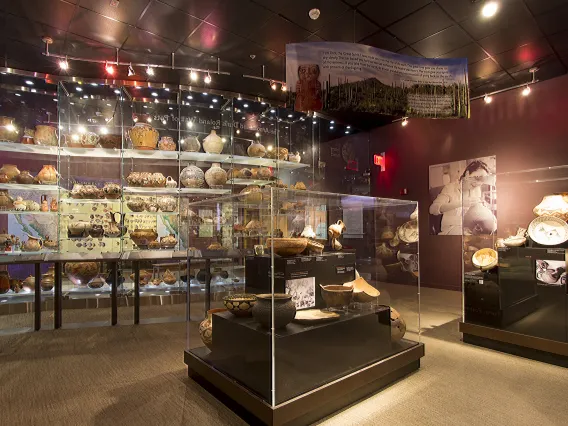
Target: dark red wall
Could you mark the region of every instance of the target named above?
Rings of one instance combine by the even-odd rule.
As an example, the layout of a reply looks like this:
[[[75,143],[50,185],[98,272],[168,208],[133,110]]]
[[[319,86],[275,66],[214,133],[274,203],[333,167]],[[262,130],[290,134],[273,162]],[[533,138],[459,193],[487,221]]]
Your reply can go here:
[[[386,151],[386,171],[374,174],[372,181],[372,195],[417,200],[420,204],[420,257],[421,281],[423,285],[444,288],[461,289],[461,237],[447,236],[429,236],[428,231],[428,207],[430,203],[428,187],[428,169],[430,165],[490,155],[497,155],[497,173],[534,168],[568,164],[568,75],[533,85],[529,97],[522,97],[520,89],[494,96],[491,105],[478,100],[472,102],[471,118],[467,120],[442,120],[410,119],[408,126],[402,127],[399,122],[371,131],[370,154]],[[408,188],[408,195],[401,198],[400,193],[401,188]],[[496,189],[499,195],[499,183]]]

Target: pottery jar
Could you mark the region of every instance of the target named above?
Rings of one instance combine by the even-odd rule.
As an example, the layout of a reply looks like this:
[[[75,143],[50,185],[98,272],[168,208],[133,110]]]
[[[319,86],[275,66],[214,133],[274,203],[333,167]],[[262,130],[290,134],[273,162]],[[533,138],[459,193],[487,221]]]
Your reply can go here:
[[[174,234],[168,234],[170,235],[161,238],[160,240],[160,244],[162,248],[168,249],[172,249],[176,246],[177,242],[177,239],[176,239]]]
[[[299,152],[294,153],[296,154],[290,153],[288,156],[288,161],[296,163],[300,163],[301,159]]]
[[[4,164],[0,169],[0,173],[2,173],[8,176],[8,181],[13,181],[20,174],[20,170],[18,169],[16,165],[8,164]]]
[[[406,324],[404,320],[400,314],[397,310],[391,307],[390,310],[391,335],[391,341],[400,341],[404,337],[406,330]]]
[[[42,195],[41,198],[40,211],[43,212],[49,212],[49,206],[46,195]]]
[[[252,141],[250,145],[247,150],[247,153],[249,157],[256,157],[261,158],[265,156],[266,154],[266,149],[260,142],[256,141]]]
[[[104,229],[102,225],[98,224],[92,224],[89,230],[89,235],[93,238],[102,238],[104,235]]]
[[[168,269],[166,269],[162,276],[162,280],[165,284],[170,285],[172,285],[176,283],[177,281],[177,277]]]
[[[34,180],[34,178],[30,173],[29,171],[21,171],[15,178],[16,182],[20,184],[33,184]]]
[[[207,311],[207,318],[200,323],[199,328],[199,334],[202,341],[209,350],[213,350],[213,322],[212,318],[213,314],[222,312],[226,312],[228,310],[225,308],[214,308],[216,309],[211,309]]]
[[[120,212],[115,212],[113,213],[111,212],[107,214],[110,216],[110,221],[105,228],[104,236],[106,237],[115,238],[119,237],[123,234],[123,230],[125,233],[124,226],[118,224],[114,216],[118,213],[120,216]]]
[[[58,203],[56,199],[54,198],[52,198],[50,204],[50,211],[53,212],[57,212],[58,210]]]
[[[177,148],[175,143],[172,137],[168,136],[162,136],[158,143],[158,149],[164,151],[176,151]]]
[[[0,210],[9,210],[13,209],[13,205],[14,201],[9,195],[7,190],[3,190],[1,191],[0,192]]]
[[[257,300],[252,309],[252,315],[256,321],[266,328],[272,328],[272,300],[274,300],[274,328],[283,328],[295,318],[296,312],[296,307],[291,295],[279,293],[273,294],[263,294],[257,295]]]
[[[58,145],[57,129],[55,127],[46,125],[37,125],[34,136],[34,140],[36,145],[54,146]]]
[[[558,217],[563,220],[568,220],[568,203],[561,194],[553,194],[544,196],[541,202],[533,209],[533,213],[537,216],[544,216],[542,215]]]
[[[239,170],[239,177],[246,179],[247,178],[252,178],[253,174],[251,169],[247,168],[243,168]]]
[[[19,195],[13,203],[13,206],[14,210],[19,211],[25,211],[27,208],[26,204],[23,200]]]
[[[44,165],[36,177],[35,181],[41,184],[56,184],[57,182],[58,173],[53,165]]]
[[[40,209],[40,204],[32,200],[25,200],[26,208],[27,211],[39,211]]]
[[[127,201],[126,206],[133,212],[140,212],[144,211],[146,207],[146,203],[143,199],[139,197],[135,197]]]
[[[156,240],[158,236],[157,232],[153,229],[137,229],[134,231],[130,232],[130,237],[136,245],[142,248],[146,247],[151,242]]]
[[[275,159],[283,161],[288,159],[288,149],[286,148],[278,148],[276,149],[271,149],[267,150],[267,152],[266,157],[270,159]]]
[[[23,244],[22,249],[23,251],[30,252],[35,252],[40,251],[43,245],[43,243],[41,239],[37,237],[34,237],[30,235],[28,235],[28,240]]]
[[[153,173],[150,175],[149,182],[150,182],[148,186],[155,187],[162,187],[162,188],[166,186],[166,177],[161,173]]]
[[[162,212],[173,212],[176,210],[177,206],[177,200],[175,197],[171,196],[160,196],[159,198],[158,196],[156,202],[159,208]]]
[[[257,185],[250,185],[241,190],[239,198],[245,203],[256,204],[261,203],[263,198],[262,189]]]
[[[330,225],[328,229],[328,235],[332,238],[339,238],[344,231],[345,231],[346,227],[342,220],[338,220],[335,224]]]
[[[181,151],[188,152],[199,152],[201,147],[201,144],[198,139],[197,136],[188,136],[180,141],[180,145]]]
[[[107,134],[105,135],[100,135],[99,143],[98,143],[101,148],[110,149],[120,149],[122,145],[122,137],[121,135],[113,134]]]
[[[132,187],[138,186],[142,186],[142,177],[140,172],[130,172],[128,176],[127,175],[126,180],[129,186],[134,186]]]
[[[95,277],[88,282],[88,287],[93,289],[97,289],[101,288],[106,284],[105,275],[103,274],[97,274]]]
[[[304,238],[314,239],[316,238],[316,234],[314,231],[312,226],[310,225],[306,225],[301,233],[301,235],[300,236]]]
[[[33,275],[29,275],[27,278],[22,281],[22,288],[26,289],[29,291],[34,291],[35,287],[35,278]]]
[[[210,187],[216,187],[221,186],[225,184],[227,180],[227,174],[225,170],[221,168],[220,163],[213,163],[210,169],[205,172],[205,180]]]
[[[0,272],[0,294],[4,294],[8,292],[10,289],[10,277],[8,271],[4,270],[3,270],[1,271]]]
[[[16,142],[18,139],[18,131],[15,125],[15,120],[10,117],[0,116],[0,140],[3,141]]]
[[[86,236],[91,227],[91,223],[89,221],[81,220],[77,220],[79,221],[75,221],[68,224],[68,232],[69,236],[74,237]]]
[[[50,239],[50,237],[48,236],[46,236],[44,241],[43,242],[43,246],[48,249],[53,250],[58,248],[58,244],[57,241]]]
[[[96,133],[92,132],[87,132],[80,135],[79,138],[80,147],[85,148],[92,148],[96,147],[99,141],[100,137]]]
[[[10,182],[10,178],[7,174],[3,173],[0,173],[0,183],[5,184],[3,183],[8,183]]]
[[[49,273],[46,273],[41,275],[40,285],[42,291],[50,291],[54,288],[55,281],[54,277]]]
[[[171,176],[168,176],[166,179],[166,187],[172,189],[177,188],[178,184],[177,183]]]
[[[98,275],[99,269],[99,264],[96,262],[67,262],[64,269],[67,276],[71,281],[71,282],[77,286],[83,286],[87,285],[90,281]]]
[[[203,140],[203,147],[206,153],[220,154],[223,151],[224,145],[222,138],[217,135],[216,130],[211,130],[210,134]]]
[[[128,134],[131,141],[134,149],[145,150],[154,150],[157,145],[159,135],[158,131],[149,124],[141,122],[137,122],[134,127],[128,130]]]
[[[272,173],[270,169],[266,167],[262,167],[258,169],[257,173],[257,177],[260,179],[270,179],[272,175]]]
[[[122,191],[120,185],[114,183],[106,182],[102,188],[102,192],[105,198],[110,199],[117,199],[121,197]]]
[[[152,201],[150,201],[146,203],[146,211],[153,213],[156,213],[159,209],[159,207],[157,203]]]
[[[20,140],[21,145],[22,144],[28,144],[32,145],[35,144],[34,137],[35,131],[32,129],[25,128],[27,129],[24,129],[24,133]]]
[[[190,164],[181,171],[180,176],[180,180],[182,184],[186,187],[191,188],[203,188],[205,181],[205,177],[204,172],[200,168],[193,164]]]

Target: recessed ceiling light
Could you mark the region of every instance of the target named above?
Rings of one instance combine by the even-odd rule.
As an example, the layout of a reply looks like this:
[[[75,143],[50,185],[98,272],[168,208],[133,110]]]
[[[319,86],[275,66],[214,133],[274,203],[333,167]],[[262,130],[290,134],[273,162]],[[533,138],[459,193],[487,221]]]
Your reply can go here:
[[[193,98],[190,94],[189,96],[188,94],[187,99],[192,100]]]
[[[293,114],[289,114],[288,117],[289,118],[293,118]]]
[[[329,129],[332,130],[334,129],[334,126],[330,126]]]
[[[151,95],[155,97],[159,96],[158,95],[158,93],[156,92],[152,92]]]
[[[117,89],[115,90],[114,91],[115,94],[120,94],[120,90]]]
[[[173,110],[173,107],[169,107],[169,110]]]
[[[14,94],[19,97],[22,95],[19,93]]]
[[[242,97],[240,96],[236,99],[240,101],[242,100]]]
[[[198,113],[201,111],[197,110],[194,112]]]
[[[499,6],[497,2],[493,1],[488,1],[490,2],[486,2],[482,9],[482,15],[487,18],[492,17],[497,13]]]
[[[34,85],[34,82],[30,80],[26,80],[25,82],[26,84],[32,86],[30,85]]]
[[[276,111],[273,109],[270,110],[271,113],[275,113]]]
[[[92,87],[93,86],[98,86],[98,84],[96,83],[90,83]]]
[[[243,105],[244,108],[248,108],[249,105],[246,103],[244,104]]]
[[[32,88],[31,91],[32,93],[36,93],[37,92],[35,88]]]
[[[81,92],[84,90],[80,87],[77,87],[76,90],[77,92]]]
[[[210,105],[209,108],[211,108],[211,109],[215,107],[212,105]]]
[[[208,94],[209,93],[203,92],[203,96],[207,96]]]
[[[215,98],[213,99],[212,100],[213,103],[217,103],[218,101],[219,100]]]

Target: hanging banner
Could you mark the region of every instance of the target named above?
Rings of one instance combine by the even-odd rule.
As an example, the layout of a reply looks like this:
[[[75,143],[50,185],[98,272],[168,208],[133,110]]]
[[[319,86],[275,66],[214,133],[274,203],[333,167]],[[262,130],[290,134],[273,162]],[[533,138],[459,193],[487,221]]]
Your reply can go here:
[[[401,116],[435,118],[469,118],[469,94],[467,64],[467,58],[431,59],[402,55],[360,44],[332,42],[290,44],[286,45],[286,82],[296,111],[353,111]]]

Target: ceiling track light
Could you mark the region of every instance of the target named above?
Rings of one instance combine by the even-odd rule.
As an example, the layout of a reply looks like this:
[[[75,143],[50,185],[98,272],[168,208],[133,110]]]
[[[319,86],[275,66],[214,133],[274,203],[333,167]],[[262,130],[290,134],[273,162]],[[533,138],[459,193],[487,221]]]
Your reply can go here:
[[[115,71],[115,69],[113,65],[106,62],[105,65],[105,71],[110,75],[114,75]]]
[[[276,89],[277,91],[277,86],[276,82],[272,81],[271,80],[270,85],[271,89],[275,91]]]
[[[402,126],[405,127],[408,125],[408,118],[406,117],[404,117],[401,123]]]
[[[198,79],[198,74],[194,71],[192,70],[190,73],[190,80],[193,81],[197,81]]]
[[[68,70],[69,66],[68,61],[65,59],[63,59],[59,61],[59,65],[60,69],[64,71]]]
[[[146,72],[148,76],[154,76],[155,73],[153,68],[149,65],[148,65],[146,69]]]
[[[212,80],[212,79],[209,73],[208,73],[206,77],[204,79],[204,83],[206,84],[210,84]]]
[[[490,104],[492,101],[492,96],[486,94],[484,97],[484,101],[486,104]]]
[[[133,67],[132,68],[132,64],[131,63],[128,67],[128,75],[129,77],[133,76],[137,75],[136,74]]]
[[[493,17],[497,12],[499,8],[499,4],[495,1],[486,1],[482,8],[481,13],[483,17],[488,18]]]
[[[523,90],[522,91],[522,95],[525,96],[525,97],[530,95],[531,91],[531,89],[529,85],[527,84]]]

